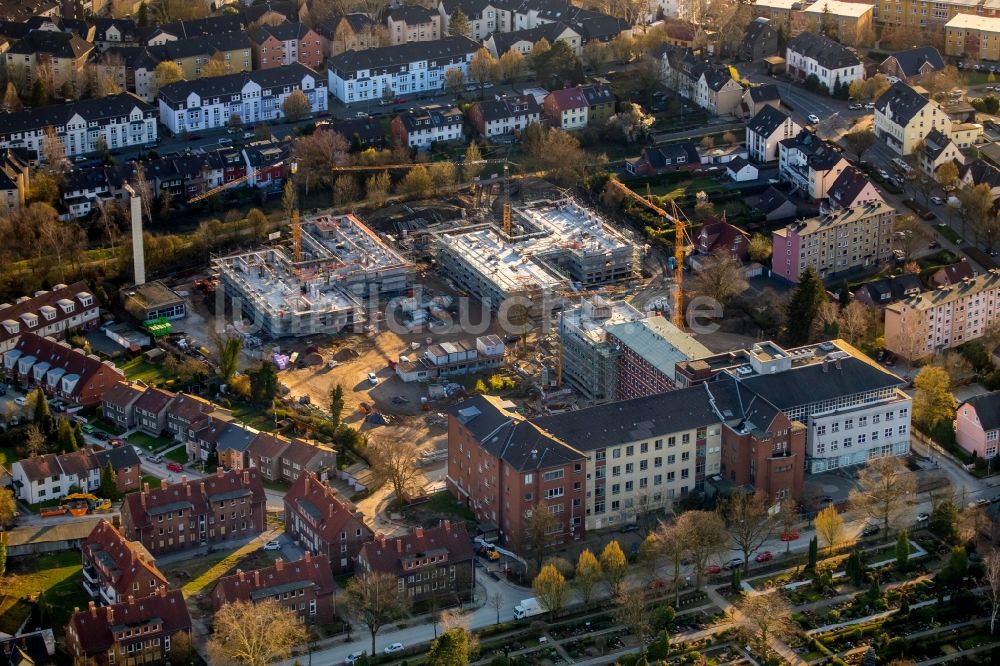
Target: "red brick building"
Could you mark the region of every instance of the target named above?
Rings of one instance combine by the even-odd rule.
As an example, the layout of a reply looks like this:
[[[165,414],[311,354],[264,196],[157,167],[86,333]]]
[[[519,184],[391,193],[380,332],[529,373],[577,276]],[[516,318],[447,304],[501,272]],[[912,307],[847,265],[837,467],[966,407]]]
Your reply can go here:
[[[3,354],[3,370],[5,375],[29,387],[40,387],[49,396],[58,397],[71,404],[87,407],[99,405],[104,393],[124,378],[124,373],[109,362],[103,362],[95,356],[87,355],[82,349],[74,349],[67,344],[48,337],[42,337],[34,333],[22,333],[15,346]]]
[[[474,551],[465,524],[442,520],[438,527],[426,528],[417,527],[402,537],[387,538],[381,535],[361,548],[356,565],[356,574],[363,575],[375,572],[388,573],[396,577],[399,586],[414,603],[436,600],[445,606],[471,600],[475,584]]]
[[[250,36],[254,69],[270,69],[297,62],[312,68],[319,68],[324,62],[324,39],[304,23],[286,22],[275,25],[263,25],[251,31]]]
[[[152,489],[146,484],[143,491],[126,496],[122,509],[123,532],[127,539],[140,542],[154,555],[196,548],[202,543],[216,543],[236,538],[256,536],[263,532],[266,509],[266,498],[259,474],[256,470],[226,472],[220,467],[215,475],[191,481],[184,478],[181,483],[171,485],[163,479],[160,488]]]
[[[127,600],[128,596],[139,598],[155,593],[159,587],[166,587],[170,584],[155,565],[155,560],[141,543],[128,541],[118,529],[106,520],[101,520],[81,545],[81,553],[83,564],[83,582],[85,591],[102,604],[112,604]]]
[[[169,657],[173,640],[180,632],[191,633],[192,622],[181,591],[177,590],[168,591],[161,586],[154,594],[140,599],[130,596],[123,602],[99,608],[92,601],[86,610],[74,609],[66,627],[65,638],[66,650],[76,663],[90,660],[100,666],[120,666],[129,664],[162,663]]]
[[[310,472],[301,475],[293,484],[284,497],[286,534],[304,549],[327,557],[333,571],[340,574],[354,571],[354,562],[363,544],[372,540],[375,534],[365,523],[363,517],[349,501],[342,497],[315,474]]]
[[[324,555],[313,556],[307,550],[301,560],[286,563],[280,558],[276,560],[273,566],[249,572],[239,570],[233,575],[220,578],[212,592],[212,602],[216,613],[226,604],[238,601],[257,603],[272,599],[293,611],[306,624],[322,624],[331,622],[334,617],[334,599],[335,584],[329,559]]]

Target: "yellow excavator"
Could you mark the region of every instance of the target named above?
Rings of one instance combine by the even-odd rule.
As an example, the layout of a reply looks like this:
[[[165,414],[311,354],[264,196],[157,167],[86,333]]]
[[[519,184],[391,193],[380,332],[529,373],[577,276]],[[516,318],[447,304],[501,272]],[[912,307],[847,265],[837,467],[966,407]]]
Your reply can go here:
[[[64,502],[60,506],[40,511],[40,516],[45,517],[63,515],[67,513],[79,517],[95,511],[107,511],[111,509],[112,505],[111,501],[104,498],[100,498],[93,494],[89,493],[72,493],[63,498]]]

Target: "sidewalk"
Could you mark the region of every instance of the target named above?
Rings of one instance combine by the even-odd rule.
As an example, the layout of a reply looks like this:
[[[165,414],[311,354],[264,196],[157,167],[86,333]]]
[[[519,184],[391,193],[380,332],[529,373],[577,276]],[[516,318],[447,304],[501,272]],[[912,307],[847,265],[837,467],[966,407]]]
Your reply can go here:
[[[768,646],[773,650],[789,664],[793,666],[806,666],[807,662],[802,659],[782,641],[773,636],[768,636]],[[705,589],[710,599],[726,613],[730,615],[736,623],[740,623],[742,613],[725,598],[717,592],[715,588],[707,587]]]

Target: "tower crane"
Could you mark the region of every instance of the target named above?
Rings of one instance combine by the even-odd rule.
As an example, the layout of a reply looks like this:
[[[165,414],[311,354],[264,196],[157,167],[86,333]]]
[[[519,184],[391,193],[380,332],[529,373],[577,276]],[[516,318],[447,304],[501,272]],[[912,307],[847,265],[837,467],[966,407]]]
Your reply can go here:
[[[640,195],[617,180],[610,179],[609,184],[629,198],[634,200],[666,220],[673,223],[675,235],[674,242],[674,287],[672,321],[679,328],[684,329],[683,304],[683,269],[685,240],[690,240],[687,236],[687,229],[690,223],[677,206],[675,201],[671,200],[671,212],[669,213],[645,197]]]

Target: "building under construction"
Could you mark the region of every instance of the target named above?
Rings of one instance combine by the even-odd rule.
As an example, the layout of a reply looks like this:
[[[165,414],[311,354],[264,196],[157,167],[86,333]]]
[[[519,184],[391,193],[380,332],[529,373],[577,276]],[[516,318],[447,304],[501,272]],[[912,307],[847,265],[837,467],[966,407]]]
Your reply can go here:
[[[227,296],[261,336],[275,338],[337,333],[364,320],[365,308],[378,303],[379,298],[402,294],[412,285],[414,266],[393,250],[354,215],[330,216],[325,215],[302,221],[296,248],[290,252],[278,246],[215,259],[213,265]]]
[[[637,277],[641,268],[642,243],[637,244],[631,234],[613,227],[598,214],[568,198],[555,201],[542,201],[514,208],[510,233],[490,222],[439,232],[436,241],[437,263],[457,285],[477,296],[494,309],[498,309],[505,299],[517,296],[539,299],[543,294],[570,289],[586,289],[620,282]]]

